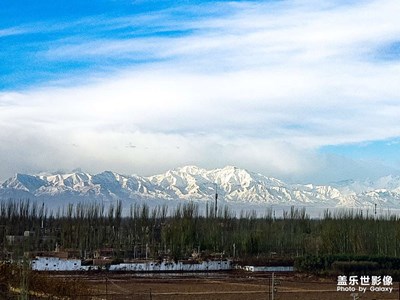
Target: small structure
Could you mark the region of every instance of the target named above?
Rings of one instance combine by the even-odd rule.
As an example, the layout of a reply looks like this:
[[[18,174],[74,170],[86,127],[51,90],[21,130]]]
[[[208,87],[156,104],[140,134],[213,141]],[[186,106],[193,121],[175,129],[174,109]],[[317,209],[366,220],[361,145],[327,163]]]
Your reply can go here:
[[[94,251],[94,258],[97,259],[108,259],[114,257],[115,255],[116,254],[114,249],[112,248],[104,248],[102,249],[98,249]]]
[[[34,231],[24,231],[24,237],[32,237],[36,234],[35,233]]]

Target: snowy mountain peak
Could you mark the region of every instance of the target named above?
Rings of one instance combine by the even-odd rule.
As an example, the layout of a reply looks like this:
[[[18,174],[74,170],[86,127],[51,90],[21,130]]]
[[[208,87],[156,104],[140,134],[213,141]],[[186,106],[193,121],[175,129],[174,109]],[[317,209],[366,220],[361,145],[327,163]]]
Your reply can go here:
[[[246,204],[255,203],[269,205],[311,205],[325,207],[343,206],[348,207],[372,207],[376,204],[389,208],[398,208],[400,201],[400,177],[394,176],[387,176],[374,181],[361,181],[349,180],[330,185],[314,185],[288,184],[278,179],[266,176],[233,166],[209,170],[190,165],[167,171],[165,173],[147,177],[122,175],[111,171],[106,171],[94,175],[80,171],[64,174],[42,175],[35,175],[17,174],[4,182],[0,188],[0,199],[19,198],[45,199],[69,201],[76,199],[139,201],[191,200],[200,201],[213,199],[217,188],[220,201],[231,203],[239,203]]]
[[[206,172],[206,170],[193,165],[190,165],[181,167],[175,169],[175,171],[182,173],[186,173],[188,174],[195,175],[200,174]]]
[[[44,175],[40,176],[41,179],[47,181],[53,185],[56,186],[64,186],[73,188],[77,186],[83,186],[88,185],[91,181],[91,175],[87,173],[80,172],[78,173],[61,174],[49,175]]]

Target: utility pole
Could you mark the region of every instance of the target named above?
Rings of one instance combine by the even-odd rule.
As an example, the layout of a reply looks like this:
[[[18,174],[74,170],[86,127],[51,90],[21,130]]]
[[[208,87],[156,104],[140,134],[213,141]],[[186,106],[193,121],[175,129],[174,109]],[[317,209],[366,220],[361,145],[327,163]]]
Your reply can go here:
[[[28,294],[29,294],[28,287],[28,277],[27,273],[28,263],[26,258],[25,255],[23,257],[22,268],[21,285],[20,300],[25,300],[29,299]]]
[[[29,298],[28,274],[29,261],[26,255],[29,255],[30,247],[30,238],[29,234],[26,238],[27,238],[27,243],[25,240],[25,236],[24,234],[23,247],[22,260],[21,281],[21,285],[20,290],[21,288],[20,295],[20,300],[28,300]]]
[[[271,292],[271,300],[275,300],[275,295],[277,292],[277,286],[281,284],[280,281],[281,280],[276,280],[275,277],[275,275],[273,271],[271,278],[271,284],[270,288]]]
[[[272,300],[276,299],[274,297],[275,287],[275,283],[274,272],[272,273],[271,284],[271,300]]]
[[[105,278],[106,286],[106,300],[108,299],[108,277]]]

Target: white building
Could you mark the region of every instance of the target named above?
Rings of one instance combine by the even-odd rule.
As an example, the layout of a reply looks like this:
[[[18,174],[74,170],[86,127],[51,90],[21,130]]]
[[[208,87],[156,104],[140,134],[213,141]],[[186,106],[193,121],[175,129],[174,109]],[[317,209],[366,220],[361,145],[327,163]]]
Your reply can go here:
[[[188,261],[180,261],[176,262],[172,261],[165,261],[161,262],[155,261],[124,263],[112,265],[108,266],[108,270],[113,271],[151,272],[190,272],[213,271],[225,271],[232,270],[232,261],[228,260],[211,260],[209,261],[198,262]],[[85,271],[101,269],[101,267],[96,265],[90,266],[81,266],[81,260],[75,259],[62,259],[54,257],[38,257],[32,261],[31,269],[37,271]]]
[[[55,257],[37,257],[36,259],[32,260],[31,266],[32,270],[41,271],[78,271],[82,270],[81,265],[81,260],[75,259],[62,259]]]
[[[157,262],[153,261],[137,263],[123,263],[115,265],[111,265],[109,268],[110,271],[123,271],[146,272],[188,272],[211,271],[217,271],[232,270],[232,261],[228,260],[219,260],[217,261],[189,262],[185,261],[172,262],[170,261]]]

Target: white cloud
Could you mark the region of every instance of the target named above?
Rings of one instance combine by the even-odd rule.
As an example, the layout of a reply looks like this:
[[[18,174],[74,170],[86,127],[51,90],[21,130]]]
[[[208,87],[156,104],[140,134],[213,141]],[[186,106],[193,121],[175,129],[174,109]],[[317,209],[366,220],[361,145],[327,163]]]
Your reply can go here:
[[[37,170],[81,167],[90,171],[110,169],[126,173],[134,172],[148,174],[185,164],[199,164],[205,167],[216,167],[233,164],[271,175],[298,178],[321,174],[324,168],[333,168],[336,164],[316,152],[318,148],[325,145],[359,142],[400,136],[398,79],[400,74],[400,61],[383,62],[379,58],[379,49],[399,39],[400,32],[399,5],[394,0],[360,2],[350,5],[335,5],[332,1],[320,6],[313,2],[282,2],[271,4],[232,4],[227,15],[181,21],[182,29],[195,30],[189,34],[177,37],[108,38],[87,40],[77,38],[65,43],[53,43],[48,51],[41,54],[52,60],[135,58],[150,59],[145,63],[95,79],[91,83],[70,87],[46,86],[17,93],[0,93],[0,163],[3,167],[1,176],[9,176],[11,171]],[[114,22],[118,27],[133,21],[125,18]],[[176,28],[178,24],[170,20],[164,26]]]

